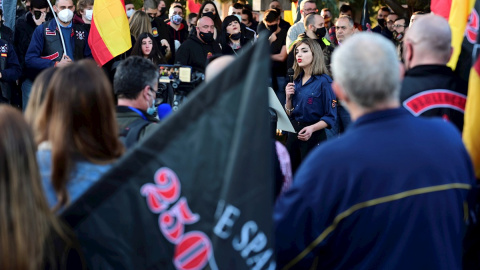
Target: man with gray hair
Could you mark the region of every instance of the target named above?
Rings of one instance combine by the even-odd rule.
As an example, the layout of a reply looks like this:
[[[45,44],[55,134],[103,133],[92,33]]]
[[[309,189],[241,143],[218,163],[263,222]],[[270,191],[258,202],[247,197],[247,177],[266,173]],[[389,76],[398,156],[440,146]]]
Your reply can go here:
[[[116,119],[120,130],[121,137],[124,137],[128,148],[145,134],[150,132],[155,125],[149,125],[159,121],[153,116],[156,112],[155,102],[158,86],[158,79],[159,73],[157,69],[150,60],[137,56],[131,56],[121,62],[116,71],[113,84],[115,94],[118,98],[117,115]]]
[[[354,22],[352,18],[346,15],[341,15],[337,20],[335,28],[336,30],[336,37],[339,44],[340,45],[348,38],[356,32],[356,30],[354,27]]]
[[[335,80],[332,85],[335,92],[351,113],[353,123],[344,135],[335,140],[325,142],[312,151],[297,172],[291,188],[276,203],[274,214],[277,268],[288,269],[462,269],[462,240],[465,227],[464,218],[464,204],[475,182],[471,161],[463,145],[460,134],[453,125],[437,119],[415,118],[399,106],[400,70],[394,46],[390,41],[374,33],[361,33],[353,36],[334,51],[332,61],[332,69]]]
[[[415,116],[430,117],[441,117],[454,123],[461,132],[463,127],[466,98],[468,87],[467,83],[460,80],[456,74],[447,65],[452,53],[451,40],[451,31],[448,22],[442,17],[437,15],[429,14],[420,16],[406,34],[403,44],[403,51],[406,71],[400,94],[400,99],[404,108]]]

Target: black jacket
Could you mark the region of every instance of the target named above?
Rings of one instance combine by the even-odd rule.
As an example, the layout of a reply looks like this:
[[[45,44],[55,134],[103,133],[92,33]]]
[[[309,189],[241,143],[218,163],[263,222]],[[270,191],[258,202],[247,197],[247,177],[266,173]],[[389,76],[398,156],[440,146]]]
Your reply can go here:
[[[290,23],[289,23],[281,18],[280,20],[279,27],[288,31],[288,30],[291,26]],[[259,33],[266,29],[266,27],[263,21],[259,22],[257,27],[256,32]]]
[[[214,55],[222,53],[219,43],[215,41],[209,44],[207,44],[202,41],[196,36],[191,36],[181,45],[176,54],[176,62],[182,65],[187,65],[200,72],[204,73],[207,59],[208,59]]]
[[[32,37],[33,33],[37,26],[33,19],[33,15],[29,12],[17,20],[15,30],[15,43],[14,43],[19,62],[22,68],[23,72],[23,77],[26,77],[26,74],[32,73],[32,74],[36,73],[29,70],[25,65],[25,56]],[[32,75],[30,79],[34,79],[36,77]]]
[[[403,107],[415,116],[436,117],[442,117],[456,125],[460,132],[463,128],[465,104],[468,87],[467,83],[460,80],[449,67],[440,65],[424,65],[417,66],[407,71],[401,87],[400,97]]]
[[[14,34],[12,30],[8,27],[3,24],[3,22],[0,22],[0,38],[6,41],[8,42],[6,43],[13,44],[14,42]]]
[[[170,37],[170,29],[169,31],[170,26],[167,25],[164,21],[157,17],[151,22],[152,28],[152,32],[154,37],[157,42],[157,44],[161,51],[163,55],[167,57],[167,55],[166,50],[162,47],[161,40],[164,39],[169,43],[170,48],[170,52],[171,54],[168,60],[168,64],[174,64],[175,62],[175,54],[176,56],[174,42],[173,38]]]

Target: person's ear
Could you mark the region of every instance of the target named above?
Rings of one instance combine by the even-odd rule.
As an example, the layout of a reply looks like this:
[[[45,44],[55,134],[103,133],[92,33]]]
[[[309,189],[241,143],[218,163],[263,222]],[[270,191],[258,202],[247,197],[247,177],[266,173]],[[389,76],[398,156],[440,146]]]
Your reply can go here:
[[[453,54],[453,49],[454,51],[453,47],[450,47],[450,50],[449,55],[447,61],[448,62],[449,62]]]
[[[142,89],[142,93],[145,99],[148,99],[150,95],[150,89],[151,87],[147,85],[148,86],[146,86]]]
[[[335,81],[333,81],[332,84],[332,88],[338,100],[341,100],[347,102],[349,101],[348,96],[343,89],[340,84]]]
[[[400,80],[403,81],[405,73],[405,67],[404,63],[403,63],[399,61],[398,65],[399,65]]]

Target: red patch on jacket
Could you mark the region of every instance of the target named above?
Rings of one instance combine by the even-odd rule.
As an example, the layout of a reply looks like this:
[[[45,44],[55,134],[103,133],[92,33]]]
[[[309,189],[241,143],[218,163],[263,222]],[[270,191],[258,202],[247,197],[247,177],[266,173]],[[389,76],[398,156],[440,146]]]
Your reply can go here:
[[[57,52],[53,54],[48,56],[41,56],[40,58],[44,59],[53,60],[59,57],[59,53]]]

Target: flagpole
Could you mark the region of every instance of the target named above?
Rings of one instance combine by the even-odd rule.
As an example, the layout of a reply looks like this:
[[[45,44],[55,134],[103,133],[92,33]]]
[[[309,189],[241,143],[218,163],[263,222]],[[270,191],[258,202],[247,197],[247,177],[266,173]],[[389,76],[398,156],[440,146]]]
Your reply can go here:
[[[63,36],[62,32],[60,28],[61,26],[58,24],[60,23],[51,4],[50,1],[51,0],[47,0],[47,2],[49,5],[50,9],[51,9],[55,20],[57,24],[57,25],[60,35],[61,40],[64,53],[64,56],[67,53]],[[62,57],[63,59],[63,56]]]

